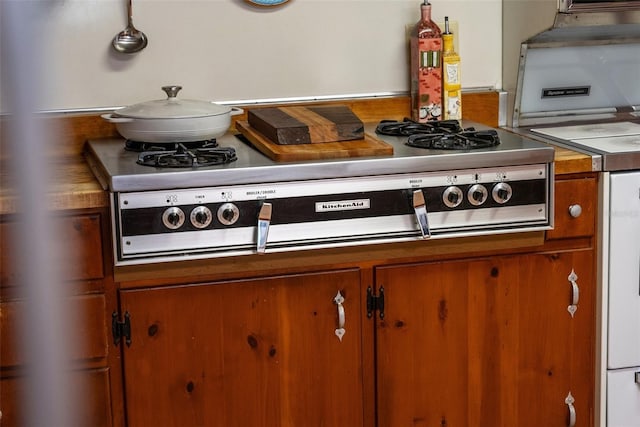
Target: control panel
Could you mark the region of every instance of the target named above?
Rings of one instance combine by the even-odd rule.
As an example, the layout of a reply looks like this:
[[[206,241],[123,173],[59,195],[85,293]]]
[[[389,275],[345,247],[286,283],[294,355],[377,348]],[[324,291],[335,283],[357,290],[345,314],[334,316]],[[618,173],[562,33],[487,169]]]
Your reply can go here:
[[[150,262],[158,260],[221,256],[384,242],[510,232],[551,228],[552,174],[548,163],[507,167],[315,180],[129,193],[114,193],[114,228],[116,235],[118,264]]]

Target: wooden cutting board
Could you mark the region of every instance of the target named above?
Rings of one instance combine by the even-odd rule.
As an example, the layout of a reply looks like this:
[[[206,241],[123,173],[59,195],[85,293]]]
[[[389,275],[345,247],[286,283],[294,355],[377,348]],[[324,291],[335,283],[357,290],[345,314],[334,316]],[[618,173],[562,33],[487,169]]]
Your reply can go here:
[[[286,145],[320,143],[364,139],[364,124],[347,106],[337,105],[335,106],[314,106],[304,107],[300,106],[278,107],[272,107],[248,110],[248,123],[255,129],[274,143]]]
[[[388,156],[393,154],[393,146],[382,141],[368,134],[364,134],[364,138],[358,140],[337,142],[330,142],[319,144],[303,144],[289,145],[275,144],[259,132],[251,127],[247,121],[238,121],[235,128],[244,135],[254,146],[257,149],[270,158],[275,161],[296,161],[343,158],[371,156]]]

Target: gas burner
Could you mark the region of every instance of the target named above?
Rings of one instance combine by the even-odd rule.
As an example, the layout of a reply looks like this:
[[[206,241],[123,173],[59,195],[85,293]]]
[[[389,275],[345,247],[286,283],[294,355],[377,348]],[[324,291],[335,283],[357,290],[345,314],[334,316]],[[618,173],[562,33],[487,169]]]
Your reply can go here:
[[[182,142],[169,142],[165,143],[157,142],[145,142],[130,140],[125,140],[125,149],[129,151],[139,152],[164,151],[173,151],[178,150],[181,146],[186,149],[203,148],[213,148],[219,146],[214,138],[209,140]]]
[[[492,147],[501,143],[497,131],[492,129],[479,131],[473,130],[467,130],[459,133],[451,134],[414,134],[409,136],[406,145],[414,147],[432,149],[455,150],[475,149]]]
[[[183,143],[179,143],[176,150],[154,151],[149,151],[141,152],[138,157],[137,163],[142,165],[163,168],[193,168],[210,166],[230,163],[237,159],[235,148],[229,147],[197,148],[188,149]]]
[[[462,128],[457,120],[447,120],[418,123],[406,118],[402,121],[382,120],[377,127],[375,133],[392,136],[407,136],[408,140],[405,144],[414,147],[430,149],[457,150],[474,149],[491,147],[500,144],[498,133],[494,129],[477,131],[474,127]]]
[[[408,136],[416,134],[447,134],[458,133],[467,130],[474,130],[474,128],[463,129],[457,120],[450,120],[434,121],[426,123],[421,123],[415,122],[407,118],[402,121],[390,120],[382,120],[376,128],[376,133],[391,136]]]

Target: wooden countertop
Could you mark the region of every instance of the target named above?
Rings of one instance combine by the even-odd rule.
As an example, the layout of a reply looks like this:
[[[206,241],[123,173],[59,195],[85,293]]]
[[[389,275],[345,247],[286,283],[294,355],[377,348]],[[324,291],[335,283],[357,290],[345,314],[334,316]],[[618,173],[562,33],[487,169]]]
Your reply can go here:
[[[76,156],[68,158],[52,160],[51,169],[52,179],[48,187],[47,205],[50,210],[55,211],[91,208],[101,208],[109,206],[108,193],[104,191],[82,156]],[[0,214],[9,214],[18,212],[20,199],[16,193],[15,179],[3,162],[0,167]]]
[[[108,196],[92,173],[82,154],[85,141],[92,138],[118,136],[112,124],[107,123],[97,115],[84,115],[52,117],[51,121],[65,121],[63,140],[70,142],[64,146],[64,153],[53,156],[51,162],[53,177],[49,186],[47,205],[51,211],[58,211],[91,208],[104,208],[109,206]],[[364,121],[376,122],[385,118],[401,120],[408,110],[408,98],[396,98],[349,101],[341,103],[347,105]],[[471,116],[464,118],[497,127],[498,96],[495,92],[463,94],[466,110]],[[19,198],[15,192],[16,186],[9,169],[9,164],[0,144],[0,215],[11,214],[19,211]],[[590,156],[559,147],[554,147],[556,151],[555,158],[555,175],[573,174],[592,171],[592,162]],[[236,120],[243,120],[243,115],[233,117]],[[495,111],[495,114],[487,114],[487,111]],[[474,109],[475,104],[483,107]]]

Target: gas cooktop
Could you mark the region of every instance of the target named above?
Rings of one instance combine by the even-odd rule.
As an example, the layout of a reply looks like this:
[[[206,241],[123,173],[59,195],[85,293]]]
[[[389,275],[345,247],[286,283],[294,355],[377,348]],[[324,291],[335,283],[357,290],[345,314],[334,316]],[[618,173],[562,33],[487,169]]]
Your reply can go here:
[[[417,240],[546,230],[552,226],[553,170],[554,148],[508,132],[476,125],[449,123],[449,129],[421,129],[417,136],[375,134],[376,124],[367,125],[366,132],[393,146],[393,154],[385,156],[287,162],[274,162],[246,142],[231,134],[219,138],[214,148],[234,153],[232,161],[210,166],[202,165],[197,151],[190,153],[199,160],[198,167],[159,167],[142,164],[141,160],[154,153],[127,150],[121,139],[91,140],[87,145],[87,158],[94,171],[110,194],[112,207],[112,224],[116,265],[158,262]],[[430,146],[448,144],[441,149],[410,146],[411,138],[424,138]],[[185,156],[186,147],[177,147],[179,156]],[[444,138],[433,136],[445,132]]]
[[[216,185],[262,183],[294,180],[299,181],[304,180],[433,171],[482,167],[496,167],[513,164],[548,163],[553,161],[554,149],[546,144],[505,131],[474,123],[464,122],[464,128],[472,127],[480,131],[493,131],[499,138],[500,143],[481,148],[470,148],[466,150],[443,150],[407,146],[407,136],[388,136],[375,133],[376,124],[367,124],[364,131],[393,146],[394,155],[386,156],[315,160],[292,162],[277,162],[270,159],[233,134],[227,134],[217,140],[217,147],[234,149],[236,161],[218,165],[195,168],[157,168],[138,164],[139,153],[125,149],[125,140],[118,138],[88,140],[86,154],[91,167],[105,189],[114,192],[159,190],[169,188],[189,188]]]

